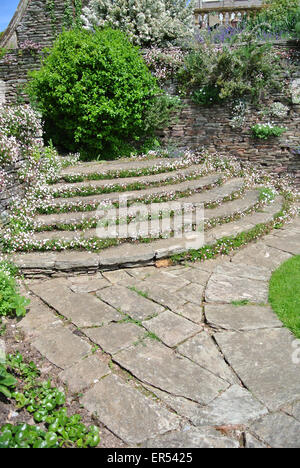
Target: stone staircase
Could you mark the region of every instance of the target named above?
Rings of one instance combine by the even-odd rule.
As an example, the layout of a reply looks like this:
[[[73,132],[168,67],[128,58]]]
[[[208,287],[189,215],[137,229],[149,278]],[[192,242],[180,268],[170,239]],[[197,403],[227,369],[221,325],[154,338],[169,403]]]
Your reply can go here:
[[[215,156],[192,155],[179,158],[131,159],[102,163],[81,163],[63,170],[57,179],[48,188],[50,196],[37,207],[30,239],[29,252],[14,255],[14,261],[26,275],[54,275],[72,271],[88,273],[99,270],[106,270],[154,263],[159,260],[190,251],[205,251],[206,247],[222,253],[222,240],[235,239],[238,235],[256,239],[256,230],[269,232],[276,224],[290,218],[295,212],[292,193],[276,179],[273,184],[263,172],[232,160]],[[270,192],[275,194],[269,199]],[[204,217],[201,210],[204,206]]]

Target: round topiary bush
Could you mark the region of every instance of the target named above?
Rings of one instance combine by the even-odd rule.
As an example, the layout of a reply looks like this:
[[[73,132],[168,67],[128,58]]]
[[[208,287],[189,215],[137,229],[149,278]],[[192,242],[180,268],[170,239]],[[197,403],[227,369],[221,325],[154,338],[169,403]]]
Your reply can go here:
[[[65,31],[59,36],[49,54],[44,60],[42,67],[39,71],[32,72],[28,88],[29,94],[42,114],[45,122],[45,138],[52,140],[55,145],[69,151],[80,151],[85,159],[98,157],[102,159],[125,154],[131,148],[132,142],[139,140],[146,132],[145,121],[157,96],[161,93],[156,81],[145,64],[137,48],[133,46],[122,32],[108,28],[91,32],[84,30]]]

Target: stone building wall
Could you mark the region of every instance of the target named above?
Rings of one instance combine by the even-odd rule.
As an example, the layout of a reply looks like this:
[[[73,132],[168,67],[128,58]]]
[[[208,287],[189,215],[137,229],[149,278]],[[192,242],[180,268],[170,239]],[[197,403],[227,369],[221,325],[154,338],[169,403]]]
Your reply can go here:
[[[29,100],[24,92],[24,87],[28,80],[28,72],[40,68],[42,54],[34,51],[17,49],[11,50],[0,60],[0,103],[3,104],[16,103],[23,99]]]
[[[35,42],[43,47],[51,45],[57,34],[61,31],[63,27],[67,25],[68,18],[67,11],[70,0],[20,0],[17,10],[2,38],[0,42],[0,47],[18,48],[27,41]],[[89,0],[82,0],[82,5],[85,6]],[[74,14],[74,6],[73,11]]]

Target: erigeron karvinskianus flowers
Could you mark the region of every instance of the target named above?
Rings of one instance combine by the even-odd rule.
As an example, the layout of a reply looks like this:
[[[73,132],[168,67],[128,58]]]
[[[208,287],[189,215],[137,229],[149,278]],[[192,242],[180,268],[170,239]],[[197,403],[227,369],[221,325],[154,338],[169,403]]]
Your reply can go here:
[[[93,29],[97,27],[112,27],[116,29],[120,29],[126,33],[134,44],[145,46],[154,45],[163,45],[174,43],[191,38],[194,33],[194,9],[196,4],[196,0],[191,0],[188,4],[186,0],[91,0],[88,7],[83,8],[82,20],[85,28],[89,29]]]

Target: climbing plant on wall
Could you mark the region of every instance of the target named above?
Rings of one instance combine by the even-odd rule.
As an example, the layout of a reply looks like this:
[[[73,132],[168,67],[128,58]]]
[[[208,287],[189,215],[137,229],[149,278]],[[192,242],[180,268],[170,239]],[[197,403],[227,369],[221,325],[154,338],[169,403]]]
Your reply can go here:
[[[83,5],[82,4],[82,0],[64,0],[63,19],[63,28],[70,29],[76,26],[81,26],[82,24],[81,17]],[[57,35],[57,22],[58,18],[56,17],[55,10],[55,0],[46,0],[45,7],[46,7],[46,11],[51,20],[52,30],[55,36]]]
[[[56,23],[55,6],[55,0],[46,0],[45,7],[46,7],[46,11],[49,17],[50,17],[52,29],[52,30],[55,35],[56,27]]]

